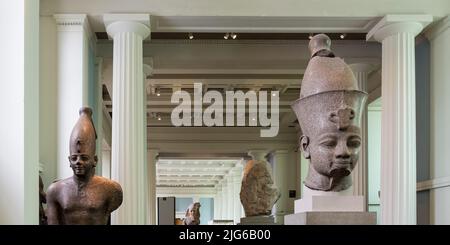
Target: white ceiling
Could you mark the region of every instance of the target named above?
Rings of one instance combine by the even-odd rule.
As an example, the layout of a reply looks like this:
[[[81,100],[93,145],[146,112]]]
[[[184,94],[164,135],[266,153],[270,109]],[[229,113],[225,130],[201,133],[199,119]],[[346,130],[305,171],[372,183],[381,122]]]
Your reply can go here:
[[[217,40],[154,40],[144,44],[144,63],[153,64],[153,75],[147,77],[147,103],[148,125],[153,127],[162,126],[171,126],[170,116],[172,111],[178,104],[171,103],[172,92],[180,89],[188,91],[192,94],[193,83],[203,83],[203,94],[209,90],[215,90],[221,92],[224,97],[224,91],[232,89],[245,91],[280,91],[280,123],[281,127],[295,126],[296,118],[290,106],[298,97],[302,78],[310,57],[308,49],[308,42],[301,40],[234,40],[230,42]],[[364,62],[376,65],[380,65],[381,48],[378,43],[368,42],[357,40],[333,40],[332,47],[334,52],[348,63]],[[97,46],[99,56],[103,57],[103,82],[108,89],[110,95],[112,95],[112,46],[111,41],[101,41]],[[373,88],[379,87],[380,79],[371,79],[368,87],[370,92]],[[105,111],[112,112],[112,106],[111,101],[105,101]],[[161,97],[155,94],[156,89],[161,90]],[[210,105],[204,104],[204,109]]]
[[[298,31],[298,26],[321,28],[326,27],[335,29],[340,28],[359,28],[364,27],[368,19],[394,13],[399,14],[407,14],[428,13],[439,19],[449,14],[450,8],[447,0],[433,0],[433,4],[422,0],[396,0],[394,5],[391,0],[367,1],[343,0],[338,1],[334,0],[281,0],[277,1],[269,0],[229,0],[225,1],[215,0],[197,0],[193,1],[177,0],[164,1],[156,0],[128,0],[125,5],[123,0],[40,0],[40,15],[52,15],[56,13],[87,13],[94,28],[105,28],[100,24],[102,15],[106,13],[146,13],[158,17],[160,21],[152,21],[162,29],[189,28],[193,26],[240,27],[234,23],[226,25],[230,19],[241,18],[248,21],[248,17],[255,17],[251,23],[257,28],[262,26],[275,27],[280,26],[284,28],[292,27]],[[203,18],[200,26],[195,19],[199,17]],[[307,21],[314,18],[322,18],[312,23]],[[211,21],[204,21],[211,17],[216,18]],[[227,21],[219,21],[221,17]],[[184,17],[192,17],[190,20]]]
[[[156,179],[157,187],[213,187],[221,181],[241,160],[233,159],[228,160],[226,159],[219,160],[215,159],[188,159],[184,160],[176,159],[161,159],[157,161],[156,168]]]

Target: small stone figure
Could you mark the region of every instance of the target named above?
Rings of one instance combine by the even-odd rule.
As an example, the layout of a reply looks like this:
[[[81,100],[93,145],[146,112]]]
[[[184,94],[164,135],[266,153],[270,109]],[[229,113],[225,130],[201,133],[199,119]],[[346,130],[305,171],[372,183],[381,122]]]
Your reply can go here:
[[[73,170],[74,176],[56,182],[50,185],[47,192],[47,208],[48,224],[71,224],[94,225],[107,225],[110,214],[120,206],[123,198],[121,186],[116,182],[100,176],[95,176],[95,167],[97,163],[97,157],[95,154],[95,147],[96,134],[92,119],[92,109],[85,107],[80,109],[80,117],[73,129],[70,138],[70,154],[69,158],[70,166]]]
[[[361,144],[361,117],[368,94],[358,89],[357,82],[351,70],[342,59],[334,56],[330,49],[331,41],[327,35],[320,34],[313,37],[309,44],[312,57],[305,72],[301,85],[300,98],[293,103],[292,107],[296,114],[303,134],[300,139],[300,147],[306,159],[310,160],[310,167],[304,185],[311,190],[340,192],[349,189],[352,185],[350,174],[357,163]]]
[[[39,225],[47,225],[47,219],[44,208],[43,207],[43,203],[46,203],[46,194],[44,191],[44,186],[43,181],[41,176],[39,174]]]
[[[277,202],[280,197],[280,193],[275,186],[271,175],[271,171],[270,167],[266,161],[251,160],[245,165],[244,171],[240,195],[241,202],[244,208],[246,217],[264,215],[270,215],[273,205]]]
[[[187,210],[186,209],[185,219],[183,220],[183,224],[186,225],[199,225],[200,223],[200,208],[201,206],[199,202],[195,202],[195,203],[190,204]]]

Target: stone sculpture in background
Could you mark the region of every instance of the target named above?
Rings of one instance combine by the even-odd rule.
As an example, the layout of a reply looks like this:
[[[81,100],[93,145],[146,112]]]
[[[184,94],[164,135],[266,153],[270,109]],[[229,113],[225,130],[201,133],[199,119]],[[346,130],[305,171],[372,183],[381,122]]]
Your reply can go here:
[[[183,224],[186,225],[199,225],[200,223],[200,208],[201,206],[199,202],[195,202],[195,203],[190,204],[187,210],[186,209],[185,219],[183,220]]]
[[[341,58],[335,57],[330,49],[331,41],[329,37],[324,34],[320,34],[313,37],[309,44],[312,57],[305,72],[301,85],[300,98],[293,103],[292,107],[296,114],[303,134],[300,139],[300,147],[305,158],[310,160],[310,167],[304,185],[311,190],[339,192],[349,189],[352,185],[350,174],[357,163],[361,144],[361,117],[368,94],[359,90],[355,77],[351,70]]]
[[[241,202],[244,208],[246,217],[265,215],[270,215],[273,206],[280,197],[280,193],[274,185],[273,179],[271,173],[272,172],[270,167],[266,161],[251,160],[245,165],[243,176],[240,195]]]
[[[97,162],[97,156],[95,155],[96,143],[96,134],[92,119],[92,109],[85,107],[80,109],[80,116],[72,131],[70,138],[70,154],[69,158],[70,166],[73,170],[74,176],[56,182],[50,185],[47,192],[47,208],[48,224],[74,224],[97,225],[107,225],[110,214],[121,205],[123,197],[121,186],[116,182],[99,176],[95,176],[95,169]]]

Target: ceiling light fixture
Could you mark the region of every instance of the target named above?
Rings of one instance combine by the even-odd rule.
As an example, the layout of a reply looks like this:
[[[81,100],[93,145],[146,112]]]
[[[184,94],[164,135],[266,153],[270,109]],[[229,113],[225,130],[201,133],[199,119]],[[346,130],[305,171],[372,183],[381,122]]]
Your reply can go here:
[[[344,33],[340,35],[340,37],[339,35],[340,39],[344,39],[346,36],[346,34]]]
[[[161,116],[159,115],[161,114],[157,114],[157,120],[160,121],[162,120]]]
[[[194,39],[194,36],[191,32],[190,34],[189,32],[188,37],[190,40]]]
[[[237,38],[237,34],[233,33],[231,33],[231,35],[232,39],[236,39]]]
[[[230,35],[231,34],[227,33],[224,35],[224,39],[228,39]]]
[[[313,35],[313,33],[310,33],[308,37],[310,39],[312,39]]]
[[[160,97],[159,96],[161,95],[160,90],[158,87],[155,89],[156,96]]]

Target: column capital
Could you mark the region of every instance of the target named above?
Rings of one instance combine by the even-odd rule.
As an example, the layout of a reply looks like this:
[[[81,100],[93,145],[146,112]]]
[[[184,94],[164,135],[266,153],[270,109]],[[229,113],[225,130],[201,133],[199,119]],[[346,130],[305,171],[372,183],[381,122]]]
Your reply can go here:
[[[55,14],[53,16],[56,22],[57,28],[57,30],[64,30],[64,28],[67,30],[73,30],[74,27],[84,27],[88,22],[87,15],[85,14]]]
[[[248,155],[252,157],[253,160],[265,160],[265,156],[267,155],[269,151],[264,149],[253,149],[248,151]]]
[[[433,21],[433,17],[430,15],[386,15],[369,31],[366,37],[366,41],[375,41],[382,42],[386,37],[400,33],[410,33],[415,36],[421,32],[423,28]]]
[[[103,18],[108,35],[113,38],[117,33],[132,32],[137,34],[143,38],[141,39],[146,39],[150,34],[150,15],[146,14],[105,14]]]
[[[94,34],[90,25],[86,14],[55,14],[53,16],[56,22],[57,27],[57,31],[77,31],[84,32],[87,36],[88,41],[89,39],[89,46],[90,44],[93,49],[95,49],[96,37]]]
[[[448,16],[444,18],[440,21],[432,26],[427,30],[425,32],[425,36],[426,36],[428,40],[432,40],[438,36],[446,30],[450,28],[450,15],[446,15]]]

